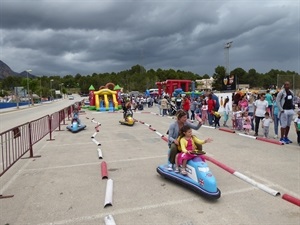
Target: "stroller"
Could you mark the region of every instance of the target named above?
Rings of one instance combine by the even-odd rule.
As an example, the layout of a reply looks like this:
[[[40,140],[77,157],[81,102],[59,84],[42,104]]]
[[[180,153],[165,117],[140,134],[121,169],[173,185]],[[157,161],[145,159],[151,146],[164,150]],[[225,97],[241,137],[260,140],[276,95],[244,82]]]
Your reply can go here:
[[[170,106],[169,110],[169,114],[170,116],[174,116],[176,114],[177,110],[177,108],[174,102],[170,101],[169,102],[169,106]]]

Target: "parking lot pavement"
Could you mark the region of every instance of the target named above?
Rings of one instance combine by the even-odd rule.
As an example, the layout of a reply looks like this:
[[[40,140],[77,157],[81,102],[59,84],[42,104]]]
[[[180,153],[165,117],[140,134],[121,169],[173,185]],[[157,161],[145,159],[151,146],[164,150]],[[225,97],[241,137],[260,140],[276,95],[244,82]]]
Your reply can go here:
[[[65,130],[54,132],[54,141],[43,140],[34,147],[36,154],[41,154],[41,158],[21,160],[8,172],[1,179],[1,191],[3,195],[14,194],[13,198],[2,199],[0,224],[20,225],[27,224],[73,224],[77,225],[88,224],[104,224],[104,216],[112,214],[117,224],[164,224],[168,225],[237,224],[299,224],[300,212],[298,207],[284,200],[279,196],[275,197],[234,176],[210,162],[208,164],[217,180],[222,195],[220,199],[213,201],[208,200],[190,191],[159,176],[156,171],[157,166],[166,162],[168,148],[166,143],[158,135],[143,124],[138,122],[132,127],[121,125],[117,122],[123,115],[119,113],[99,113],[88,111],[86,115],[82,115],[80,120],[87,125],[86,130],[74,134]],[[212,137],[214,142],[204,145],[207,155],[216,159],[255,180],[282,193],[289,193],[299,197],[300,190],[299,183],[299,146],[280,146],[251,139],[213,129],[203,127],[193,133],[200,138]],[[161,117],[148,113],[135,113],[134,117],[149,124],[159,132],[164,134],[173,120],[167,117]],[[108,175],[114,182],[112,206],[104,208],[105,189],[107,180],[101,178],[101,169],[100,165],[103,160],[107,163]],[[90,122],[92,118],[101,123],[100,131],[96,134],[95,138],[102,146],[97,146],[92,140],[91,136],[95,133],[95,123]],[[97,148],[102,149],[103,159],[98,159]]]

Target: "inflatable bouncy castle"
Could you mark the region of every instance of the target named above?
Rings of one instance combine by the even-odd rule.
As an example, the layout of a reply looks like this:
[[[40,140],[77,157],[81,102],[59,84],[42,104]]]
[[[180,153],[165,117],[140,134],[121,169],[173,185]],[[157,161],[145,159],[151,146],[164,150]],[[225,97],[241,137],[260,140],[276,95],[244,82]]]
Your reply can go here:
[[[104,86],[101,86],[98,91],[95,91],[95,89],[92,84],[89,89],[89,97],[90,105],[89,109],[93,110],[102,111],[115,111],[120,109],[119,105],[120,101],[119,100],[120,93],[121,88],[117,84],[116,86],[112,83],[108,83]]]

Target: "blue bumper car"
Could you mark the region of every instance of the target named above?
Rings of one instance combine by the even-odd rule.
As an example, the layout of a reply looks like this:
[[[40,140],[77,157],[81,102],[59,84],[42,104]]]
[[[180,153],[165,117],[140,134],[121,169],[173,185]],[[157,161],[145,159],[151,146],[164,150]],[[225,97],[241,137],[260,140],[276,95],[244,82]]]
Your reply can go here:
[[[217,183],[215,178],[210,170],[208,166],[202,157],[199,156],[189,161],[188,162],[186,167],[187,175],[183,175],[180,173],[176,173],[172,170],[168,170],[168,164],[161,165],[157,167],[157,172],[165,178],[182,185],[183,186],[190,189],[203,196],[212,199],[218,199],[221,195],[221,191],[217,187]]]
[[[85,129],[86,127],[87,126],[81,123],[79,124],[77,120],[78,119],[73,119],[71,125],[69,125],[68,124],[67,129],[73,133],[76,133],[80,131]]]

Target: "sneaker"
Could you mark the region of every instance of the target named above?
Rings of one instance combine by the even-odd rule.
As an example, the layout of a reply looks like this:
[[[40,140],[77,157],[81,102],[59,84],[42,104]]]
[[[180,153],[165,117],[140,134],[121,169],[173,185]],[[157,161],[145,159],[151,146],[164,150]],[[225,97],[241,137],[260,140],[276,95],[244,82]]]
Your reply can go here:
[[[179,168],[177,166],[174,171],[175,173],[179,173]]]
[[[254,136],[258,136],[258,133],[255,133]]]
[[[276,135],[275,134],[274,139],[277,139],[278,137],[278,135]]]
[[[182,169],[181,174],[183,175],[187,175],[187,173],[185,169]]]
[[[289,142],[286,142],[285,138],[280,138],[280,142],[284,143],[285,144],[289,144]]]
[[[286,139],[285,137],[286,142],[293,143],[290,139],[289,140],[287,136]]]
[[[168,171],[173,171],[173,164],[169,164],[167,168]]]

